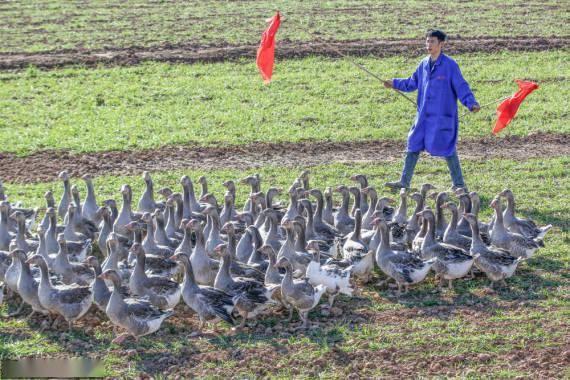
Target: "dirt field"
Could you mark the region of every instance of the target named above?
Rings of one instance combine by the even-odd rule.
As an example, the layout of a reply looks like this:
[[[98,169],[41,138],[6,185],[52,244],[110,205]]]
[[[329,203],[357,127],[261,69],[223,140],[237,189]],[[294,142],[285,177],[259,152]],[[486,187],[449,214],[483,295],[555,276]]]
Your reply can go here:
[[[0,70],[22,69],[31,65],[43,68],[54,68],[76,64],[94,66],[99,64],[112,65],[131,65],[146,61],[175,62],[193,63],[199,61],[213,62],[255,57],[257,45],[223,45],[185,44],[173,45],[169,43],[163,43],[151,48],[133,46],[126,48],[107,48],[103,50],[74,49],[32,53],[0,53]],[[418,39],[375,39],[371,40],[311,42],[304,43],[281,40],[277,41],[276,59],[297,58],[315,55],[338,57],[338,51],[347,54],[360,56],[370,55],[380,57],[388,57],[396,55],[417,56],[425,52],[424,44]],[[561,49],[570,47],[570,37],[518,37],[514,38],[496,37],[480,37],[476,38],[455,38],[450,41],[446,49],[450,54],[467,53],[490,53],[502,51],[541,51],[553,49]]]
[[[0,153],[0,171],[3,181],[24,183],[52,181],[57,179],[57,173],[64,168],[77,177],[88,172],[93,175],[116,174],[134,174],[145,170],[156,171],[164,171],[187,168],[214,169],[231,168],[244,170],[268,165],[293,166],[311,166],[333,162],[353,163],[360,162],[382,162],[400,160],[405,149],[405,142],[392,140],[377,140],[375,141],[281,143],[262,142],[240,146],[210,147],[202,147],[189,145],[169,146],[158,149],[146,150],[102,152],[87,154],[74,154],[67,151],[42,151],[23,157]],[[458,147],[461,157],[471,159],[505,158],[522,161],[528,158],[566,156],[570,155],[570,138],[564,134],[534,134],[524,137],[510,136],[503,138],[491,137],[479,139],[463,139]]]

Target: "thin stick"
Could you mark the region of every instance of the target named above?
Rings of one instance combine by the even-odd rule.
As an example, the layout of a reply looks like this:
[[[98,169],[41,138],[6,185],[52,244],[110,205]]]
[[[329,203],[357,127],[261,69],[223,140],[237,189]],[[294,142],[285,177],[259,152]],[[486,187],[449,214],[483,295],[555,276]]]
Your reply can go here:
[[[506,97],[499,98],[487,103],[480,105],[480,108],[487,107],[487,106],[495,104],[501,101],[503,101],[509,98],[510,98],[510,96],[506,96]],[[466,111],[457,118],[461,118],[466,115],[470,113],[470,111]]]
[[[386,81],[367,69],[367,68],[353,60],[341,52],[336,48],[330,45],[329,45],[335,52],[346,59],[352,64],[363,71],[380,81],[382,82],[386,82]],[[417,107],[417,105],[415,101],[410,98],[402,92],[394,88],[391,88],[395,91],[413,104]]]

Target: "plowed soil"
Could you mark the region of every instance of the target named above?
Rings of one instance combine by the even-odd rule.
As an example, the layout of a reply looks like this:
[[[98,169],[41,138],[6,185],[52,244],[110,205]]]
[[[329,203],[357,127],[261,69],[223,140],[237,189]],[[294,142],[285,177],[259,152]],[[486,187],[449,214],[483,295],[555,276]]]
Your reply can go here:
[[[57,179],[57,173],[65,168],[76,177],[86,173],[96,175],[114,174],[133,175],[145,170],[154,171],[163,171],[188,168],[206,170],[229,168],[245,170],[268,165],[274,165],[284,167],[305,167],[334,162],[354,163],[363,162],[387,162],[401,159],[405,148],[405,142],[392,140],[372,140],[347,142],[313,141],[297,143],[274,143],[262,142],[238,146],[207,147],[188,145],[167,146],[156,149],[129,151],[114,151],[78,154],[67,151],[41,151],[25,157],[0,153],[0,176],[3,181],[22,183],[53,181]],[[570,156],[570,135],[539,133],[523,137],[509,136],[503,138],[489,137],[474,139],[463,139],[459,144],[458,150],[462,158],[474,159],[506,158],[520,161],[530,158],[562,156]]]
[[[257,45],[227,45],[182,44],[176,45],[165,43],[152,47],[108,48],[104,50],[60,50],[35,53],[0,53],[0,70],[22,69],[31,65],[43,68],[53,68],[76,64],[91,66],[102,64],[109,65],[131,65],[146,61],[173,62],[212,62],[255,57]],[[298,58],[315,55],[337,57],[339,53],[359,56],[368,55],[383,57],[398,55],[416,56],[425,52],[424,44],[418,39],[375,39],[371,40],[339,41],[328,41],[294,42],[283,40],[277,42],[276,54],[277,59]],[[540,51],[566,48],[570,47],[570,37],[480,37],[476,38],[455,38],[447,44],[446,51],[452,54],[479,52],[491,53],[501,51]]]

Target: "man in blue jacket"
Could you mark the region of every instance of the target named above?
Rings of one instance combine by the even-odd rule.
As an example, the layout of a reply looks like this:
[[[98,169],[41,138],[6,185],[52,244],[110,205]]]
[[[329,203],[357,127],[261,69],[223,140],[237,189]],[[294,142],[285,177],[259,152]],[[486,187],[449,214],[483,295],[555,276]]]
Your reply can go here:
[[[394,182],[387,182],[385,185],[394,189],[409,188],[416,164],[421,151],[425,150],[433,156],[445,157],[448,166],[453,184],[452,189],[466,188],[463,177],[456,148],[458,133],[458,118],[457,99],[472,112],[478,112],[480,108],[468,84],[463,77],[457,63],[442,52],[446,39],[445,33],[439,30],[429,29],[426,35],[426,48],[429,55],[421,61],[415,72],[407,79],[397,78],[383,82],[384,86],[406,92],[418,90],[417,99],[417,115],[408,136],[407,151],[405,162],[400,181]]]

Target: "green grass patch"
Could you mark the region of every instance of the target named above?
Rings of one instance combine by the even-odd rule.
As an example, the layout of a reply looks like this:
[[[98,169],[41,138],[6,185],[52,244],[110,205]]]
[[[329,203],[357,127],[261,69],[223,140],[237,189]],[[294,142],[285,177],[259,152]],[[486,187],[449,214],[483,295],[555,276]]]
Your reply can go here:
[[[348,61],[323,58],[308,58],[300,60],[288,60],[277,63],[274,83],[264,87],[253,62],[182,65],[150,63],[132,67],[102,68],[94,69],[72,68],[46,72],[33,69],[17,73],[0,73],[0,140],[7,142],[0,150],[24,155],[41,149],[68,149],[78,152],[151,148],[169,144],[193,142],[199,144],[242,144],[254,141],[291,141],[328,139],[338,141],[387,138],[404,140],[415,116],[415,108],[407,101],[355,69]],[[542,86],[526,100],[512,124],[502,133],[522,135],[537,131],[570,132],[567,117],[569,87],[565,85],[570,73],[565,61],[568,53],[562,50],[536,53],[467,54],[456,57],[479,102],[483,104],[514,93],[516,89],[515,78],[524,78],[536,81]],[[358,60],[374,71],[387,78],[410,76],[419,60],[395,57],[385,59],[363,58]],[[488,106],[479,113],[464,116],[460,121],[461,137],[488,136],[495,121],[495,106]],[[460,105],[460,114],[467,111]]]
[[[172,44],[188,42],[206,44],[225,42],[234,44],[257,43],[265,26],[265,19],[279,9],[286,18],[277,38],[295,41],[308,41],[318,38],[344,40],[378,38],[421,38],[428,27],[438,26],[454,36],[468,37],[489,36],[540,36],[569,35],[563,26],[570,22],[567,5],[558,1],[504,1],[488,0],[476,2],[461,2],[447,1],[428,3],[416,0],[379,2],[375,1],[336,0],[323,2],[315,1],[240,1],[236,2],[202,1],[179,2],[169,1],[118,3],[114,2],[94,1],[80,5],[62,0],[37,2],[7,2],[0,5],[0,52],[32,52],[58,49],[151,46],[167,42]]]

